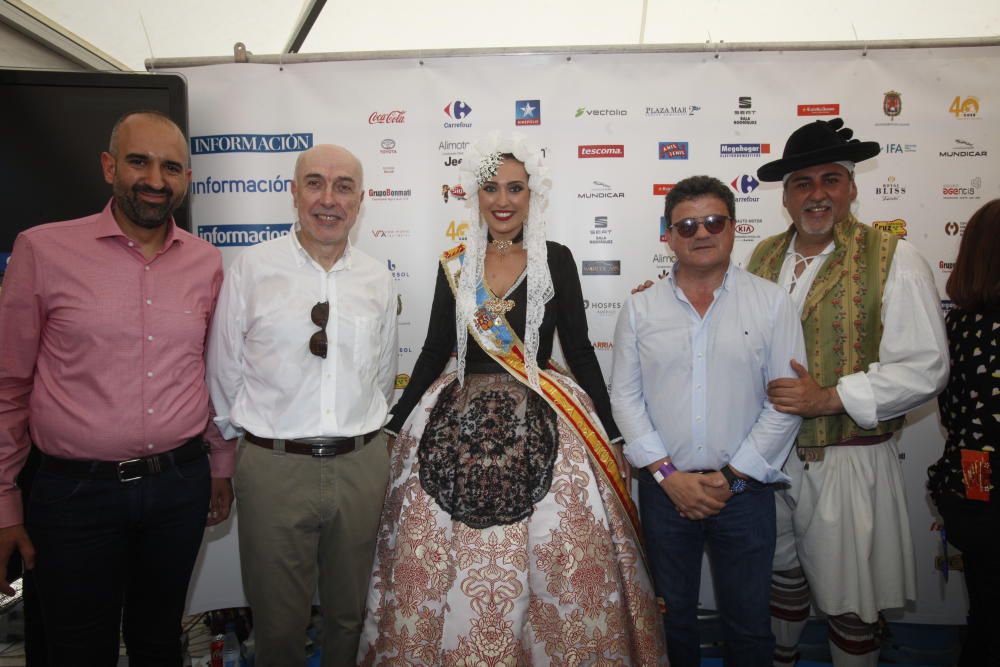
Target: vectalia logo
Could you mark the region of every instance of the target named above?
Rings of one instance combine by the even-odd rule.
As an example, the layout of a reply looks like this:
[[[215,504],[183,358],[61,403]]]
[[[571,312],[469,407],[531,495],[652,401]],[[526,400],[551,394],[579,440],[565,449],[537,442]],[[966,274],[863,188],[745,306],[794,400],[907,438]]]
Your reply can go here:
[[[744,194],[748,194],[756,190],[760,183],[755,177],[746,173],[735,178],[731,183],[731,187],[738,192]]]
[[[284,223],[283,224],[229,225],[198,226],[198,237],[217,247],[230,247],[251,246],[261,242],[289,235],[292,224]]]
[[[610,116],[628,116],[628,109],[608,108],[595,109],[593,108],[589,109],[585,107],[579,107],[575,113],[575,117],[579,118],[584,115],[589,116],[605,117]]]
[[[624,145],[578,145],[578,158],[624,158]]]

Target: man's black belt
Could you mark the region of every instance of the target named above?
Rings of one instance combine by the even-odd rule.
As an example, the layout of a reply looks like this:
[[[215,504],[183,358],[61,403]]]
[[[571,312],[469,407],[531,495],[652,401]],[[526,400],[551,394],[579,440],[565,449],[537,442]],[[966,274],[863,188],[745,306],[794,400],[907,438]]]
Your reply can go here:
[[[244,432],[244,439],[251,443],[264,448],[274,450],[283,450],[288,453],[321,457],[337,456],[350,453],[362,448],[378,435],[380,431],[376,430],[366,434],[352,437],[321,437],[301,439],[289,439],[283,440],[260,437],[248,432]]]
[[[172,450],[151,456],[119,461],[104,461],[67,459],[43,454],[39,470],[62,476],[77,479],[112,480],[126,482],[161,473],[174,467],[194,460],[205,455],[207,451],[207,444],[199,436],[191,439],[182,445]]]

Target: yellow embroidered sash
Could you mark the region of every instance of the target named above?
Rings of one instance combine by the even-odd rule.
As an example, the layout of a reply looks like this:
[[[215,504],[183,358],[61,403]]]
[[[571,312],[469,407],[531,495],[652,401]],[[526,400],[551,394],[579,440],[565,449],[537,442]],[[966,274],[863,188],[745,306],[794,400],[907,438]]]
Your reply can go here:
[[[620,502],[630,520],[638,541],[640,535],[638,513],[622,477],[603,426],[590,418],[588,410],[546,370],[539,369],[539,389],[530,387],[525,365],[524,345],[503,314],[494,314],[485,307],[485,302],[493,297],[481,279],[476,292],[477,309],[468,329],[480,347],[495,361],[521,383],[536,391],[550,405],[557,415],[574,429],[586,445],[591,457]],[[464,244],[444,252],[440,260],[458,305],[458,287],[465,249]]]

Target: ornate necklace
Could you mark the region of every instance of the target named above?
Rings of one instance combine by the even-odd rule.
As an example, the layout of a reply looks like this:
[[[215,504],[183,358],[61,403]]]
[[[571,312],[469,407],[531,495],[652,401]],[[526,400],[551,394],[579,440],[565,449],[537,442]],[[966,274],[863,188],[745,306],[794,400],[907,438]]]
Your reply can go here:
[[[514,239],[494,239],[490,233],[488,233],[489,242],[500,257],[504,257],[513,244],[522,242],[524,237],[523,226]]]
[[[516,305],[513,300],[494,296],[483,303],[483,307],[496,318],[495,324],[500,325],[500,318],[508,313]],[[494,248],[501,260],[504,258],[508,250],[516,243],[522,242],[524,237],[524,231],[523,226],[514,239],[494,239],[488,231],[488,238],[490,245]]]

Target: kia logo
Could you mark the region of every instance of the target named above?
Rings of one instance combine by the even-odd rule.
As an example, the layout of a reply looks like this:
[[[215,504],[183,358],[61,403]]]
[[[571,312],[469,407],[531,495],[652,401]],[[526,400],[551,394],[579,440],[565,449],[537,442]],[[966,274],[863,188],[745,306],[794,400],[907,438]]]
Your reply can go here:
[[[737,223],[735,227],[736,232],[740,234],[749,234],[753,233],[755,229],[754,225],[747,223]]]

